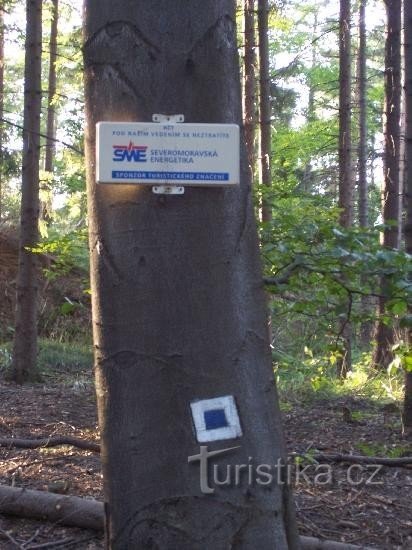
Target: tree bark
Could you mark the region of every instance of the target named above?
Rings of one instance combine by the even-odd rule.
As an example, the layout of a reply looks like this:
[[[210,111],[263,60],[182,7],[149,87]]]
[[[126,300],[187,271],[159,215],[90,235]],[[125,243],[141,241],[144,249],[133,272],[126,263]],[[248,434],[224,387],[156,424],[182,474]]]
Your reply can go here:
[[[259,135],[260,137],[259,180],[261,200],[261,221],[268,224],[272,219],[272,207],[269,192],[272,186],[271,167],[271,157],[272,151],[271,134],[270,71],[268,27],[269,8],[269,4],[268,0],[257,0],[258,12],[258,28],[259,46],[258,50],[259,62]],[[267,324],[267,328],[270,344],[272,344],[272,322],[270,305],[271,295],[267,294],[268,309]],[[264,232],[261,240],[265,240]]]
[[[352,158],[351,145],[352,147],[351,132],[351,32],[350,28],[351,22],[351,4],[350,0],[340,0],[339,56],[340,67],[339,82],[340,89],[339,96],[339,206],[341,210],[340,218],[340,222],[342,226],[347,228],[352,226],[353,220],[353,181]]]
[[[268,29],[268,23],[269,5],[268,0],[257,0],[258,10],[259,62],[259,95],[260,99],[259,103],[260,109],[260,181],[263,196],[262,203],[262,222],[269,222],[272,218],[272,211],[270,201],[267,200],[267,191],[271,186],[271,120],[270,87],[269,52]]]
[[[255,146],[256,114],[256,77],[255,72],[256,66],[255,43],[255,0],[243,0],[244,26],[244,96],[243,98],[244,114],[245,140],[252,183],[254,177],[256,161]]]
[[[405,248],[407,253],[412,254],[412,6],[410,2],[405,1],[403,4],[404,22],[404,39],[405,79],[405,102],[406,122],[405,133],[406,165],[406,171],[404,183],[404,191],[406,199],[406,218],[404,230],[405,240]],[[412,429],[412,372],[405,373],[405,392],[403,418],[404,424],[408,429]],[[410,346],[412,341],[412,330],[408,327],[406,337]],[[412,273],[410,277],[412,280]]]
[[[57,77],[56,73],[57,51],[58,21],[59,9],[58,0],[52,0],[51,22],[49,46],[49,69],[48,86],[47,109],[47,127],[46,131],[47,137],[46,141],[44,169],[48,174],[53,175],[55,154],[56,136],[56,111],[54,103],[56,92],[56,87]],[[42,218],[49,225],[51,221],[52,211],[52,199],[50,195],[52,186],[49,180],[47,182],[47,198],[42,205]]]
[[[353,222],[353,190],[354,190],[352,153],[351,124],[351,6],[350,0],[340,0],[339,50],[339,178],[339,192],[340,224],[346,228],[351,227]],[[336,365],[338,378],[345,378],[352,365],[352,328],[349,318],[340,329],[340,338],[342,342],[342,354]]]
[[[41,91],[42,7],[42,0],[27,0],[26,9],[27,22],[26,27],[24,105],[23,153],[22,168],[21,217],[18,271],[16,285],[16,307],[12,373],[14,380],[18,383],[23,383],[28,379],[35,376],[37,356],[37,308],[38,268],[37,255],[30,250],[38,243],[39,197],[39,171]]]
[[[397,227],[399,208],[399,184],[400,162],[400,134],[401,100],[402,91],[401,78],[401,0],[385,0],[387,16],[387,32],[385,48],[385,126],[384,130],[385,140],[384,163],[384,186],[382,190],[382,215],[384,223],[393,223],[390,227],[385,228],[383,235],[383,246],[392,249],[396,249],[398,244]]]
[[[0,222],[3,216],[3,189],[4,167],[3,163],[4,157],[3,153],[4,131],[4,126],[3,122],[4,114],[4,47],[4,3],[2,0],[0,3]]]
[[[387,34],[385,48],[385,126],[384,177],[381,197],[382,203],[382,217],[385,224],[392,224],[385,227],[382,238],[382,243],[385,248],[396,249],[398,245],[399,195],[400,151],[400,131],[401,97],[402,90],[401,83],[401,0],[385,0],[387,16]],[[392,347],[394,343],[394,329],[378,319],[375,336],[376,346],[373,360],[374,364],[385,369],[393,359]],[[378,313],[381,318],[385,314],[386,300],[383,296],[378,303]],[[389,282],[384,276],[381,281],[382,289],[382,295],[384,295]]]
[[[137,0],[133,3],[87,0],[85,4],[84,50],[87,124],[86,146],[95,362],[99,418],[102,434],[102,461],[104,477],[107,545],[113,549],[154,547],[188,549],[220,548],[235,545],[239,548],[296,548],[298,544],[289,487],[275,484],[270,491],[245,486],[245,479],[238,486],[216,487],[213,496],[200,493],[198,464],[188,464],[188,457],[200,453],[193,433],[190,406],[193,400],[233,395],[240,411],[243,435],[240,440],[209,443],[212,450],[241,445],[218,461],[233,467],[250,459],[271,464],[285,455],[266,329],[266,311],[245,146],[241,150],[241,186],[230,189],[187,188],[183,196],[154,196],[148,187],[95,184],[95,124],[99,121],[150,121],[153,113],[183,113],[187,122],[232,123],[241,121],[241,100],[233,0],[197,3]]]
[[[311,44],[312,50],[311,69],[314,70],[317,65],[317,53],[318,47],[316,38],[318,33],[318,20],[319,12],[316,7],[313,15],[314,19],[313,26],[313,35],[314,39]],[[308,94],[308,104],[306,114],[306,119],[307,123],[313,122],[316,116],[315,109],[315,87],[312,81],[310,80]],[[312,164],[310,158],[305,166],[302,181],[302,187],[304,192],[307,193],[311,192],[312,188],[312,181],[313,177],[312,172]]]
[[[368,205],[369,207],[368,192],[368,182],[367,171],[368,149],[367,106],[367,43],[366,20],[366,12],[367,0],[359,0],[359,39],[357,63],[359,120],[358,170],[358,218],[360,227],[367,228],[369,224]],[[373,323],[363,320],[360,327],[360,341],[366,349],[370,346],[373,328]],[[370,297],[366,296],[361,296],[361,311],[363,316],[366,316],[375,306]],[[361,283],[365,284],[365,277]]]
[[[359,225],[362,227],[368,227],[368,191],[367,168],[367,101],[366,93],[367,89],[366,40],[366,0],[360,0],[359,9],[359,38],[358,61],[358,80],[359,102],[359,139],[358,162],[358,184],[359,216]]]

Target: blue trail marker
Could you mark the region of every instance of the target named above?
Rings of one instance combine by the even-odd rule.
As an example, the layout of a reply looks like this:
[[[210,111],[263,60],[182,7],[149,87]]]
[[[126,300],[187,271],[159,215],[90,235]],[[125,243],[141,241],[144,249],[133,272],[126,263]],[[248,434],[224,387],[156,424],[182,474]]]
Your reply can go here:
[[[239,417],[234,397],[230,395],[209,399],[194,401],[190,404],[194,426],[195,428],[197,441],[200,443],[237,438],[242,436],[242,431]]]

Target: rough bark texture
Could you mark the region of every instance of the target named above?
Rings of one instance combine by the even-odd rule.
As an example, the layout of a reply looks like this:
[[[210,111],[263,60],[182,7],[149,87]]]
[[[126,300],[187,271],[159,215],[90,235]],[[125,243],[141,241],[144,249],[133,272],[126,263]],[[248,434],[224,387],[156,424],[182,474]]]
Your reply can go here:
[[[314,84],[310,79],[308,94],[308,104],[306,114],[306,119],[308,123],[313,122],[316,116],[315,107],[315,88]],[[317,9],[313,14],[314,19],[313,26],[313,37],[315,37],[311,44],[312,50],[311,69],[315,68],[317,64],[317,53],[318,47],[316,39],[318,32],[318,17],[319,13]],[[313,179],[311,159],[309,160],[305,166],[302,181],[302,188],[304,192],[310,192],[312,187]]]
[[[387,16],[387,34],[385,48],[385,127],[384,176],[382,194],[382,216],[384,223],[393,223],[384,229],[382,243],[385,248],[396,249],[398,245],[398,231],[397,224],[399,217],[399,184],[400,162],[400,142],[401,86],[401,0],[385,0]],[[394,341],[394,329],[381,322],[377,322],[375,335],[376,347],[373,360],[375,365],[386,368],[393,359],[392,348]],[[379,298],[378,313],[382,316],[385,312],[386,302],[385,298]],[[388,284],[387,280],[383,277],[381,283],[383,296]]]
[[[0,3],[0,222],[3,215],[3,174],[4,170],[3,161],[3,138],[4,126],[2,121],[4,116],[4,3],[2,0]]]
[[[340,222],[343,227],[351,227],[353,220],[353,178],[351,144],[351,33],[350,29],[351,19],[351,4],[350,0],[340,0],[339,56],[340,66],[339,84],[340,88],[339,99],[339,206],[341,209]]]
[[[400,131],[401,97],[402,92],[401,79],[401,0],[385,0],[387,16],[387,32],[385,48],[385,126],[384,130],[385,138],[384,165],[384,186],[382,190],[382,215],[385,223],[392,222],[392,226],[385,229],[383,237],[383,243],[385,247],[396,249],[398,244],[397,229],[399,206],[399,179],[400,157]]]
[[[248,457],[271,464],[285,454],[266,330],[266,312],[245,147],[242,147],[241,186],[233,189],[186,188],[184,196],[155,196],[148,187],[95,185],[95,123],[99,121],[150,121],[153,113],[184,113],[186,122],[241,123],[241,101],[233,1],[192,3],[162,0],[123,2],[88,0],[85,4],[85,70],[87,125],[86,147],[88,178],[94,343],[99,418],[101,429],[108,547],[115,549],[215,549],[296,548],[298,544],[289,490],[285,485],[276,485],[265,491],[256,486],[218,487],[214,495],[201,495],[198,464],[188,464],[188,456],[200,453],[191,425],[190,404],[192,400],[234,394],[239,408],[244,435],[240,440],[209,443],[209,450],[241,446],[218,460],[221,465],[248,463]]]
[[[339,80],[339,190],[340,224],[345,228],[351,227],[353,220],[353,204],[354,176],[352,159],[351,120],[351,32],[350,28],[351,22],[351,0],[340,0],[339,54],[339,63],[340,69]],[[346,320],[342,326],[340,335],[343,345],[342,356],[337,362],[337,376],[343,379],[351,368],[352,358],[351,348],[352,338],[352,331],[350,320]]]
[[[366,12],[367,0],[359,0],[359,40],[357,61],[358,95],[359,119],[358,171],[358,217],[360,226],[365,228],[369,226],[368,205],[368,182],[367,171],[368,149],[367,108],[367,59]],[[360,341],[366,349],[370,344],[374,324],[369,321],[363,321],[360,328]],[[366,296],[361,296],[361,308],[362,314],[366,317],[367,313],[374,307],[370,297]]]
[[[16,284],[16,314],[13,356],[13,376],[16,382],[22,383],[35,374],[37,355],[37,300],[38,280],[37,255],[29,250],[38,243],[39,192],[40,117],[41,101],[41,74],[42,4],[41,0],[27,0],[26,9],[27,24],[26,32],[24,106],[23,156],[22,167],[21,216],[18,274]]]
[[[56,72],[57,50],[58,22],[59,7],[58,0],[52,0],[51,13],[51,21],[49,47],[49,68],[48,87],[47,110],[47,128],[46,132],[47,136],[46,142],[44,168],[46,172],[53,174],[54,165],[56,138],[56,112],[54,102],[56,91]],[[42,216],[46,223],[51,223],[51,215],[52,201],[50,196],[42,205]],[[46,191],[50,192],[50,183],[48,182]]]
[[[406,197],[406,219],[404,232],[405,236],[405,248],[408,253],[412,255],[412,6],[411,2],[404,1],[404,40],[405,48],[404,52],[405,64],[405,89],[406,93],[405,98],[406,123],[405,134],[406,164],[406,176],[404,182],[404,190]],[[404,424],[408,429],[412,429],[412,372],[406,373],[405,388],[404,411]],[[407,336],[410,346],[412,341],[412,332],[409,327]]]
[[[244,95],[243,99],[244,111],[243,109],[244,117],[245,139],[249,165],[252,181],[254,173],[256,160],[255,148],[256,110],[256,88],[255,65],[256,61],[255,50],[255,0],[243,0],[244,24]]]
[[[257,0],[258,10],[259,62],[260,122],[260,184],[264,187],[271,187],[271,116],[270,93],[269,54],[268,29],[268,23],[269,5],[268,0]],[[263,195],[262,206],[262,222],[269,222],[272,218],[271,206]],[[264,196],[266,191],[263,191]]]
[[[365,16],[366,6],[366,0],[360,0],[359,9],[359,38],[358,61],[358,82],[359,104],[359,139],[358,162],[358,185],[359,217],[359,225],[362,227],[368,227],[368,191],[367,168],[367,120],[366,87],[367,83],[366,62],[366,20]]]

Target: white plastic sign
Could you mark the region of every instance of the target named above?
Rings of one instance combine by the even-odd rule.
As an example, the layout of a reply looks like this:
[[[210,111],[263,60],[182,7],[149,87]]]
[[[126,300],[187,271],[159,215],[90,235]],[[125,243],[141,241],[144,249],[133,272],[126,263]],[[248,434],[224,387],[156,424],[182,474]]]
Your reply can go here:
[[[209,399],[193,401],[190,405],[195,428],[197,441],[200,443],[220,440],[237,438],[243,436],[235,400],[233,396],[228,395],[220,397]]]
[[[155,185],[180,185],[222,187],[239,184],[239,126],[232,124],[185,124],[99,122],[97,126],[96,157],[97,168],[96,177],[98,183]]]

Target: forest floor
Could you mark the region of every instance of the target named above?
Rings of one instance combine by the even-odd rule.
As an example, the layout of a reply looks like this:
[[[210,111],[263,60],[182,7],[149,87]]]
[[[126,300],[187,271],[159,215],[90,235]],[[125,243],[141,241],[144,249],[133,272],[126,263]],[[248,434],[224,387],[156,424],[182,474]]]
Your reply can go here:
[[[299,472],[294,471],[293,483],[300,534],[360,545],[367,545],[380,549],[412,549],[412,468],[383,467],[377,470],[374,479],[369,479],[377,468],[359,464],[351,469],[344,463],[320,466],[310,460],[312,452],[397,456],[412,455],[412,442],[402,438],[398,412],[384,410],[369,400],[340,397],[335,399],[313,400],[304,403],[287,401],[282,406],[288,451],[306,455]],[[98,435],[93,384],[89,373],[80,370],[74,373],[61,368],[48,372],[43,383],[17,387],[0,377],[0,437],[17,437],[30,438],[63,434],[97,441]],[[0,448],[0,484],[49,491],[65,490],[67,494],[102,499],[102,481],[98,454],[66,446],[52,448],[28,449]],[[103,549],[103,537],[94,532],[50,523],[0,515],[0,549],[11,549],[52,548]]]

